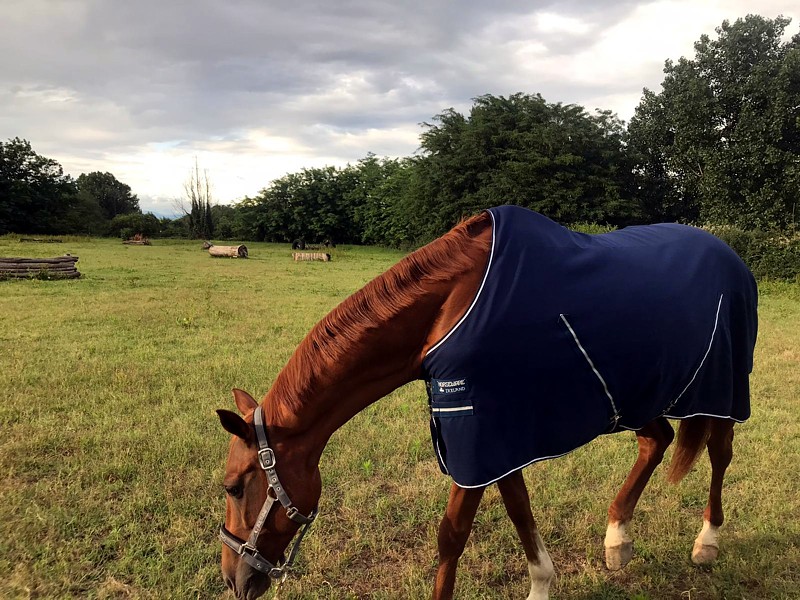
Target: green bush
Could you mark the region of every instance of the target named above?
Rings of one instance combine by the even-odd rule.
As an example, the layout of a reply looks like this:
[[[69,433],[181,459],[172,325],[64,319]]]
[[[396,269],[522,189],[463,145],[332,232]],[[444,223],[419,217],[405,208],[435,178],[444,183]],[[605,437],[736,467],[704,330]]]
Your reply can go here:
[[[742,259],[749,267],[757,279],[800,280],[800,233],[785,234],[755,230],[745,230],[728,226],[707,226],[703,228],[726,242]]]

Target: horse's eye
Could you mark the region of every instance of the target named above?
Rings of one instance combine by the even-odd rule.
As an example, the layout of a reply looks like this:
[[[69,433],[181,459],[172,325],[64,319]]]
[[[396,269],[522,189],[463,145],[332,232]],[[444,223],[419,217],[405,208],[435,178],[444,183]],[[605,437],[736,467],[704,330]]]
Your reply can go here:
[[[241,486],[235,485],[230,486],[225,486],[225,490],[228,495],[235,498],[241,498],[243,494],[243,490],[242,490]]]

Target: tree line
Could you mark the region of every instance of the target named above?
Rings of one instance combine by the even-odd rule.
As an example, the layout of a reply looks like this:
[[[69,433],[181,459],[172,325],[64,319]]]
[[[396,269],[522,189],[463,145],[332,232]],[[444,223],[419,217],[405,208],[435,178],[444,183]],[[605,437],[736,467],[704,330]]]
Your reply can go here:
[[[723,21],[714,39],[704,35],[695,44],[695,57],[666,62],[660,92],[646,90],[628,126],[610,111],[589,112],[582,106],[548,102],[540,94],[477,97],[466,115],[449,108],[423,124],[419,151],[411,157],[387,158],[371,155],[343,168],[329,167],[306,169],[278,178],[256,195],[229,207],[200,203],[180,219],[166,220],[140,214],[136,197],[110,174],[92,173],[71,181],[56,162],[36,155],[25,140],[14,139],[0,146],[0,232],[85,233],[114,233],[114,225],[151,228],[150,235],[177,235],[277,242],[297,239],[410,247],[424,243],[445,232],[461,218],[493,205],[511,203],[532,208],[562,223],[594,222],[616,226],[663,221],[695,222],[783,232],[796,230],[800,181],[800,33],[782,42],[791,20],[750,15],[733,23]],[[202,191],[203,180],[195,164],[193,193]]]

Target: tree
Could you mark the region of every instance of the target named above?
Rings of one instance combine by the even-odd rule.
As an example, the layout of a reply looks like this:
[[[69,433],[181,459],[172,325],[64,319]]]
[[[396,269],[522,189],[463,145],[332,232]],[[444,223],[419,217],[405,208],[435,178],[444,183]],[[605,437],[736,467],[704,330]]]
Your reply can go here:
[[[213,238],[214,228],[212,209],[211,188],[207,171],[200,172],[196,158],[194,167],[190,173],[190,178],[184,183],[184,189],[191,208],[187,211],[182,204],[181,208],[188,219],[189,237],[200,239],[209,239]]]
[[[79,195],[86,201],[94,200],[100,207],[106,220],[110,220],[120,214],[139,213],[140,209],[138,197],[131,193],[131,187],[117,180],[113,174],[106,172],[93,172],[88,174],[81,174],[78,178],[77,183]]]
[[[250,227],[257,230],[256,238],[272,241],[291,241],[299,238],[313,242],[331,240],[337,242],[359,242],[359,232],[354,228],[351,192],[359,182],[350,168],[343,170],[332,167],[304,169],[300,173],[289,174],[274,181],[254,199],[248,199],[243,206],[250,215]]]
[[[407,197],[409,180],[413,165],[413,159],[380,159],[371,153],[355,165],[348,168],[356,182],[347,194],[347,202],[352,210],[353,231],[358,233],[358,241],[365,244],[395,246],[405,246],[413,242],[413,236],[409,226],[410,222],[404,201]]]
[[[622,122],[608,111],[590,115],[580,106],[547,103],[540,95],[515,94],[509,97],[481,96],[475,100],[468,117],[450,109],[436,116],[421,136],[422,158],[416,162],[410,192],[416,196],[411,214],[415,221],[413,228],[429,239],[444,232],[462,217],[489,206],[508,203],[528,207],[564,223],[587,220],[621,224],[635,219],[635,207],[630,198],[631,188],[630,165],[625,154],[625,132]]]
[[[794,224],[800,190],[800,33],[784,44],[780,41],[791,19],[780,17],[773,20],[750,15],[733,23],[725,21],[716,29],[717,39],[704,35],[695,44],[695,59],[682,58],[676,63],[666,61],[661,92],[657,94],[647,89],[629,127],[630,150],[636,161],[636,172],[642,209],[649,220],[695,220],[736,225],[748,228],[787,228]]]
[[[64,174],[61,165],[56,161],[39,155],[33,150],[29,141],[18,138],[14,138],[5,143],[0,142],[0,234],[12,231],[20,233],[44,233],[49,234],[68,233],[67,216],[76,203],[76,186],[71,177]]]
[[[110,234],[119,237],[124,240],[132,237],[137,234],[141,234],[145,237],[155,237],[161,233],[162,225],[160,220],[153,213],[129,212],[131,213],[120,214],[115,217],[111,221],[108,228]]]

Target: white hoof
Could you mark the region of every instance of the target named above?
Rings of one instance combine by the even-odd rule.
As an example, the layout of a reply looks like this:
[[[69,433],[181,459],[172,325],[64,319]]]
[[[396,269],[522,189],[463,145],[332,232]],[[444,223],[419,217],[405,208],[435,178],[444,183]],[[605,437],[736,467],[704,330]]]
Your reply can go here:
[[[536,582],[532,585],[529,595],[526,600],[549,600],[549,590],[550,580],[546,580],[542,581]]]
[[[614,571],[624,568],[630,561],[633,555],[633,542],[626,542],[620,545],[605,548],[605,561],[608,569]]]
[[[697,565],[709,565],[716,561],[719,553],[718,533],[719,527],[713,525],[709,522],[704,520],[703,528],[695,541],[692,552],[692,562]]]
[[[691,558],[693,563],[700,566],[709,565],[715,562],[719,553],[719,549],[718,547],[695,542],[693,549]]]
[[[606,534],[604,543],[605,549],[605,559],[607,568],[614,571],[619,570],[626,566],[631,560],[633,553],[633,545],[632,540],[626,531],[626,523],[609,523]]]

